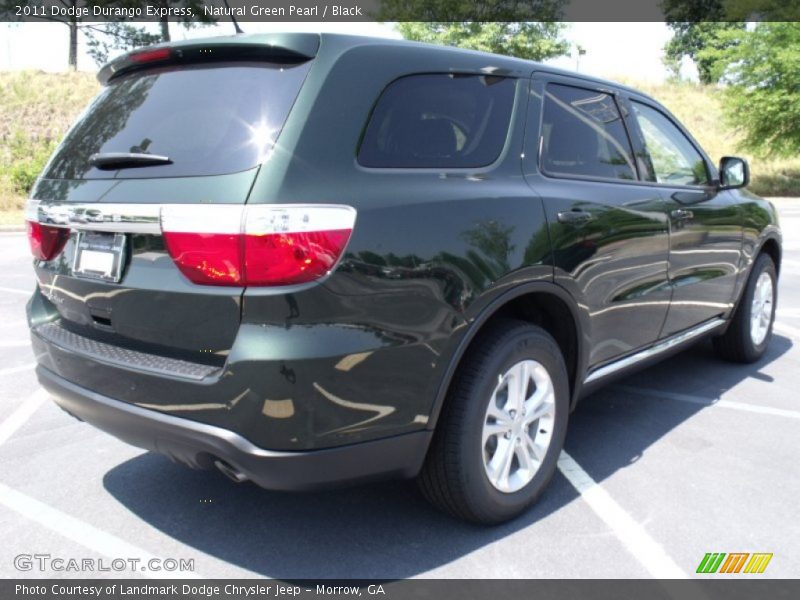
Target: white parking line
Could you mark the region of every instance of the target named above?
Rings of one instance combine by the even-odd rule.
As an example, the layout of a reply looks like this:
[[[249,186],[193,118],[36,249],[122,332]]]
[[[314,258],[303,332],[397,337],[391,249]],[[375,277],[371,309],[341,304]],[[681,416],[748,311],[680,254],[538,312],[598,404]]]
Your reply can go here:
[[[674,400],[702,405],[710,407],[719,407],[755,413],[765,414],[787,418],[800,419],[800,411],[796,411],[765,406],[754,405],[740,402],[724,400],[712,400],[707,398],[674,392],[645,388],[635,386],[615,385],[615,389],[658,399]]]
[[[48,397],[46,392],[40,388],[26,399],[12,414],[0,423],[0,446],[4,443],[18,430],[23,426]]]
[[[19,366],[6,368],[4,369],[0,369],[0,376],[10,375],[13,374],[33,369],[36,367],[36,363],[30,363]]]
[[[23,290],[15,288],[1,287],[0,288],[0,292],[4,292],[20,294],[22,295],[29,296],[32,294],[32,290]]]
[[[139,565],[146,568],[149,560],[159,558],[128,542],[58,510],[0,483],[0,504],[81,546],[109,558],[138,559]],[[175,571],[148,571],[138,571],[142,576],[150,578],[162,578],[166,576],[173,578],[195,579],[201,577],[195,573]]]
[[[596,515],[606,523],[626,548],[655,579],[684,579],[688,576],[672,559],[658,542],[654,540],[638,522],[632,517],[598,484],[590,476],[572,457],[562,451],[558,461],[558,468]]]
[[[149,560],[157,557],[113,535],[103,531],[0,483],[0,504],[60,535],[88,549],[110,558],[137,559],[140,565],[146,567]],[[39,389],[26,399],[20,407],[0,424],[0,446],[4,443],[17,431],[22,427],[49,396],[43,389]],[[174,571],[169,573],[169,577],[178,578],[200,578],[195,573]],[[138,572],[147,578],[159,578],[165,575],[165,571],[147,571]]]

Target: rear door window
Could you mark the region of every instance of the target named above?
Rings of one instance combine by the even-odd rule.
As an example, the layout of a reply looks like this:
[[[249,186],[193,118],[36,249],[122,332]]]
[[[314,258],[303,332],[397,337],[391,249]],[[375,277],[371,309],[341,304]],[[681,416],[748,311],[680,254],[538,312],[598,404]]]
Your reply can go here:
[[[380,96],[366,129],[358,155],[358,163],[367,167],[404,168],[470,168],[486,166],[497,160],[504,146],[508,131],[515,91],[515,79],[495,76],[447,74],[425,74],[403,77],[391,83]]]
[[[547,174],[609,179],[636,180],[637,176],[629,140],[618,106],[611,95],[598,91],[558,84],[547,84],[545,92],[541,147],[541,168]]]
[[[49,164],[45,177],[55,179],[166,177],[228,174],[249,169],[263,162],[275,143],[311,64],[307,62],[299,65],[259,63],[230,63],[166,68],[123,76],[103,90],[71,130]],[[90,166],[89,159],[93,153],[134,152],[167,156],[173,164],[132,168],[116,171],[101,170]]]

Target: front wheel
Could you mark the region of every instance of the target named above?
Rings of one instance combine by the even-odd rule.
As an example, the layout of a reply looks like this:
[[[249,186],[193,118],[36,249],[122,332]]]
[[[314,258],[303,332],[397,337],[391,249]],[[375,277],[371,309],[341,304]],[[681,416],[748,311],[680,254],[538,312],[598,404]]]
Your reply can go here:
[[[777,297],[777,277],[774,261],[766,254],[761,254],[756,259],[741,299],[727,330],[723,335],[713,339],[714,346],[719,355],[728,360],[744,363],[751,363],[757,361],[764,354],[771,338]]]
[[[548,333],[540,328],[521,321],[503,320],[476,340],[459,368],[450,391],[419,481],[424,495],[435,505],[455,516],[476,523],[489,524],[502,522],[517,516],[535,502],[553,475],[566,433],[569,408],[569,386],[565,364],[558,345]]]

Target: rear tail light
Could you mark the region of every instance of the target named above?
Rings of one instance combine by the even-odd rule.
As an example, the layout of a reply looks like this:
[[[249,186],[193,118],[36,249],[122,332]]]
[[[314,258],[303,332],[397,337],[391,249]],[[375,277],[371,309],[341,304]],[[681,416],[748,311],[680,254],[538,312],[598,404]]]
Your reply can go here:
[[[161,209],[161,225],[167,250],[183,274],[191,281],[198,284],[232,286],[274,286],[306,283],[324,276],[334,268],[348,243],[355,222],[356,212],[352,207],[337,205],[251,205],[246,207],[218,205],[168,205]]]
[[[70,226],[101,231],[129,231],[126,227],[136,225],[136,230],[156,234],[160,229],[168,252],[181,272],[193,283],[222,286],[276,286],[306,283],[324,276],[332,270],[340,259],[350,238],[356,219],[356,209],[341,205],[204,205],[190,204],[151,206],[140,215],[136,211],[137,205],[125,205],[126,213],[110,211],[107,215],[98,207],[93,205],[93,221],[89,222],[81,205],[41,205],[38,201],[30,200],[26,212],[28,235],[32,253],[38,259],[51,260],[60,254],[70,236]]]
[[[26,220],[28,239],[33,256],[38,259],[48,261],[53,259],[60,254],[69,238],[70,230],[65,228],[56,227],[45,225],[35,221]]]

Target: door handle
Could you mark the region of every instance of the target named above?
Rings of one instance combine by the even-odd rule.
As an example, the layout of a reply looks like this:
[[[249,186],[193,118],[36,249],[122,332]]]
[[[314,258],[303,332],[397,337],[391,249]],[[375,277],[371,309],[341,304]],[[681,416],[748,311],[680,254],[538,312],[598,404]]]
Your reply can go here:
[[[683,209],[676,209],[671,212],[672,218],[679,221],[691,219],[695,216],[691,210]]]
[[[589,221],[594,218],[591,213],[578,209],[574,209],[570,211],[559,212],[557,216],[559,222],[566,224],[581,224]]]

